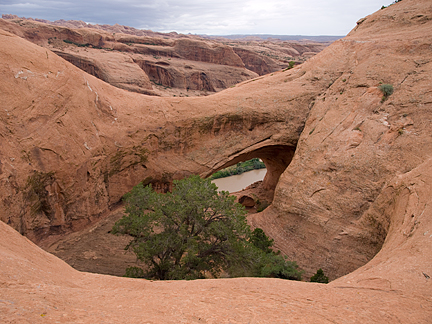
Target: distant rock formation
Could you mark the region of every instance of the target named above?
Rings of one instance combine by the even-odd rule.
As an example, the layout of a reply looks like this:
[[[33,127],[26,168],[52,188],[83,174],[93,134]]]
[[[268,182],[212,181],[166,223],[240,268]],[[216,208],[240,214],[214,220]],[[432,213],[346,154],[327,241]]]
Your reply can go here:
[[[181,35],[174,33],[165,34],[139,30],[124,26],[93,25],[78,21],[63,21],[50,22],[45,20],[20,18],[14,15],[2,15],[1,28],[49,49],[83,70],[119,88],[144,94],[163,96],[190,96],[205,95],[225,89],[238,83],[262,75],[280,70],[288,66],[288,60],[295,60],[299,63],[310,57],[306,52],[314,51],[313,55],[322,50],[328,43],[289,43],[279,41],[271,42],[236,42],[230,41],[229,45],[191,35]],[[300,47],[300,51],[293,49]]]

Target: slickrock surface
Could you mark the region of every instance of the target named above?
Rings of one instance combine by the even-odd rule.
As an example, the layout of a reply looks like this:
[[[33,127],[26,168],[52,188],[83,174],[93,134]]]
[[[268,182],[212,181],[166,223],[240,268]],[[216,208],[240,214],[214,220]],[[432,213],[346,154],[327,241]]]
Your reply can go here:
[[[280,178],[276,188],[273,206],[263,213],[254,215],[251,221],[265,230],[271,237],[275,237],[278,247],[293,260],[306,260],[316,269],[321,267],[331,273],[332,279],[352,271],[369,260],[380,250],[389,230],[389,221],[373,213],[375,201],[385,186],[396,177],[412,170],[429,159],[432,148],[431,110],[432,106],[432,32],[432,3],[427,1],[414,2],[404,0],[359,21],[357,27],[345,38],[334,43],[320,54],[309,60],[302,68],[316,74],[312,83],[321,81],[328,71],[339,72],[338,77],[329,83],[329,88],[316,97],[299,140],[294,158]],[[381,91],[376,88],[381,84],[392,84],[395,92],[385,100]]]
[[[0,31],[0,90],[3,108],[0,112],[0,219],[37,243],[53,234],[62,235],[82,229],[104,217],[138,181],[150,182],[160,191],[169,190],[172,180],[191,174],[206,176],[219,169],[253,157],[260,157],[269,169],[262,186],[274,194],[273,204],[263,212],[250,216],[249,222],[264,229],[283,253],[299,263],[309,277],[320,267],[334,281],[325,285],[269,279],[236,279],[166,282],[150,282],[77,272],[61,261],[41,250],[4,224],[0,223],[0,312],[2,321],[32,323],[49,319],[53,322],[135,322],[280,323],[429,323],[432,316],[432,184],[432,129],[431,125],[432,93],[432,3],[427,0],[403,0],[361,20],[351,33],[305,63],[290,70],[250,80],[208,97],[184,98],[158,98],[121,90],[85,73],[48,50],[5,31]],[[393,84],[395,93],[383,99],[379,84]]]
[[[432,174],[432,164],[430,160],[409,173],[398,177],[386,187],[378,198],[375,212],[384,207],[390,224],[389,234],[382,250],[373,260],[358,270],[327,285],[275,279],[244,278],[207,280],[154,282],[78,272],[57,258],[43,251],[4,223],[0,222],[0,316],[2,323],[96,323],[355,323],[429,323],[432,315],[432,284],[430,279],[432,264],[430,256],[432,252],[432,207],[430,203]]]

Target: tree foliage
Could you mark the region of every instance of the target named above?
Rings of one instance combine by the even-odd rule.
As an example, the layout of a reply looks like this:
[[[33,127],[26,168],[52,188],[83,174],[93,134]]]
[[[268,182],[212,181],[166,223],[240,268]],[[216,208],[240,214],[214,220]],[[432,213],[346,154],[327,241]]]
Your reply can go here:
[[[316,274],[311,277],[310,281],[313,282],[322,283],[326,283],[326,285],[329,281],[328,277],[324,275],[324,273],[322,269],[318,269]]]
[[[148,269],[144,277],[164,280],[169,279],[189,279],[204,278],[207,271],[216,277],[222,270],[230,268],[234,262],[247,267],[252,260],[253,251],[248,244],[250,232],[245,220],[245,209],[239,204],[235,203],[235,198],[226,192],[217,193],[217,187],[208,180],[204,180],[197,176],[193,176],[189,178],[174,182],[174,188],[172,193],[162,194],[154,192],[150,186],[137,185],[126,197],[126,216],[116,223],[113,229],[113,233],[127,234],[134,237],[126,247],[134,252],[139,260],[143,262]]]
[[[256,275],[258,277],[262,277],[277,278],[293,280],[301,280],[303,271],[299,267],[295,261],[290,261],[285,257],[276,253],[271,255],[265,255],[268,257],[262,261],[260,266],[258,267],[259,271]]]
[[[255,266],[254,276],[259,277],[267,277],[294,280],[300,280],[303,272],[294,261],[288,261],[285,256],[280,255],[280,251],[275,252],[272,248],[274,240],[267,237],[263,230],[259,228],[256,228],[252,233],[250,241],[257,248],[263,252],[260,259]]]
[[[212,180],[220,178],[228,177],[234,175],[238,175],[248,171],[262,169],[266,168],[265,164],[258,158],[254,158],[252,159],[244,162],[240,162],[235,165],[226,168],[218,171],[211,175],[210,178]]]
[[[226,192],[218,192],[216,186],[208,179],[202,179],[198,176],[193,176],[174,182],[173,192],[164,194],[154,192],[150,186],[137,185],[125,196],[126,206],[126,215],[114,225],[112,234],[129,234],[132,239],[125,249],[131,250],[144,265],[144,269],[133,267],[127,270],[126,276],[165,280],[206,278],[209,274],[217,278],[223,270],[231,276],[251,276],[289,278],[297,277],[288,273],[293,267],[287,270],[288,261],[270,249],[273,243],[261,230],[256,230],[252,233],[246,222],[246,212],[243,206],[235,202],[235,197]]]
[[[255,228],[253,232],[252,233],[251,238],[250,240],[253,245],[267,254],[269,253],[273,253],[273,251],[271,248],[273,245],[274,240],[267,237],[264,231],[260,228]]]

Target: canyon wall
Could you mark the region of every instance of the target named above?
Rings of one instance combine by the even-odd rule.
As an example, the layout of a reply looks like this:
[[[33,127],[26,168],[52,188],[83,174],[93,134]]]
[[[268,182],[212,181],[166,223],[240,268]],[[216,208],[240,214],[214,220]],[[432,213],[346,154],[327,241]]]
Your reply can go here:
[[[252,79],[208,97],[182,98],[159,98],[123,91],[85,73],[47,49],[36,45],[5,31],[0,31],[0,69],[3,76],[0,85],[4,109],[0,111],[2,144],[0,177],[1,219],[36,242],[49,235],[77,230],[98,219],[118,204],[123,194],[139,182],[151,183],[161,191],[167,190],[172,180],[192,174],[206,176],[222,168],[253,157],[261,157],[269,168],[263,186],[274,193],[273,205],[261,213],[251,216],[250,223],[263,228],[282,252],[298,262],[308,275],[322,267],[332,280],[351,272],[371,260],[383,245],[391,227],[391,219],[378,214],[375,202],[389,183],[427,162],[432,148],[430,123],[431,95],[431,6],[429,2],[404,0],[363,19],[347,37],[334,43],[319,54],[295,68]],[[378,88],[382,84],[392,84],[395,93],[385,98]]]
[[[173,33],[156,33],[149,31],[142,31],[125,26],[91,25],[74,21],[69,22],[63,21],[51,22],[38,19],[26,19],[11,15],[1,15],[5,19],[0,19],[0,28],[10,32],[48,49],[90,74],[119,88],[144,94],[159,96],[204,96],[233,86],[237,83],[286,68],[290,59],[299,63],[319,52],[329,44],[328,42],[321,43],[304,41],[291,43],[277,40],[269,41],[234,41],[226,39],[212,40],[195,35],[184,35]]]

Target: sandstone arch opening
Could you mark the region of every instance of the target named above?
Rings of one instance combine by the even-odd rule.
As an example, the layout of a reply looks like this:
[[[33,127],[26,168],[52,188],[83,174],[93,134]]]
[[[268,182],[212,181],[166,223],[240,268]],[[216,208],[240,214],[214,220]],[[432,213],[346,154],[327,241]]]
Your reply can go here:
[[[267,171],[263,162],[257,158],[252,160],[246,161],[222,170],[212,175],[211,179],[212,183],[216,184],[219,190],[227,191],[231,193],[238,192],[244,190],[249,187],[253,184],[261,183],[264,178]]]
[[[287,145],[273,145],[269,146],[264,146],[248,152],[240,153],[232,156],[231,159],[215,169],[212,173],[226,168],[241,162],[247,161],[256,158],[261,159],[265,164],[267,171],[262,184],[262,188],[270,192],[272,197],[280,176],[288,166],[293,158],[296,147]]]

